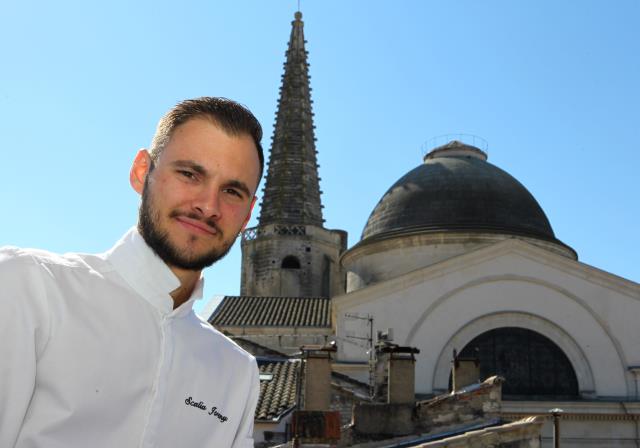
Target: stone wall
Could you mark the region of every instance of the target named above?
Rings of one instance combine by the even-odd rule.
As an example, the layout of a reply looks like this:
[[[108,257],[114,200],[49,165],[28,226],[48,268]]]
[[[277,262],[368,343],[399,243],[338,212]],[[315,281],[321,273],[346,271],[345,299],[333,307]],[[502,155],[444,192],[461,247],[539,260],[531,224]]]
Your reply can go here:
[[[298,333],[295,328],[283,328],[273,329],[274,333],[268,333],[271,329],[264,327],[260,327],[256,331],[265,330],[262,334],[245,332],[240,328],[224,329],[229,333],[251,342],[258,344],[286,355],[290,355],[300,352],[300,347],[304,345],[326,345],[330,340],[331,329],[318,329],[313,334],[311,329],[300,328]]]
[[[352,415],[354,406],[360,403],[369,402],[369,386],[359,382],[339,373],[333,372],[331,380],[331,402],[330,409],[336,411],[340,412],[342,428],[352,424]]]
[[[414,446],[418,448],[466,448],[470,447],[477,448],[540,448],[540,434],[543,423],[543,419],[539,417],[530,417],[519,421],[495,427],[487,428],[475,431],[471,431],[461,435],[450,437],[440,440],[426,443]]]
[[[462,388],[454,394],[442,395],[430,400],[416,403],[416,417],[421,428],[430,428],[455,424],[466,424],[472,421],[498,417],[501,409],[503,378],[494,376],[481,383]]]
[[[250,230],[254,233],[243,234],[242,246],[241,295],[250,296],[309,297],[331,297],[345,292],[346,276],[339,263],[340,255],[346,250],[347,236],[345,232],[340,230],[330,230],[311,225],[287,226],[270,225]],[[286,258],[295,259],[298,265],[294,268],[285,268],[282,263]]]
[[[499,377],[491,377],[482,383],[476,384],[460,390],[453,394],[443,395],[430,400],[407,404],[361,403],[354,406],[353,417],[353,431],[359,436],[389,437],[429,432],[439,428],[445,428],[482,422],[497,418],[501,408],[501,387],[503,379]]]

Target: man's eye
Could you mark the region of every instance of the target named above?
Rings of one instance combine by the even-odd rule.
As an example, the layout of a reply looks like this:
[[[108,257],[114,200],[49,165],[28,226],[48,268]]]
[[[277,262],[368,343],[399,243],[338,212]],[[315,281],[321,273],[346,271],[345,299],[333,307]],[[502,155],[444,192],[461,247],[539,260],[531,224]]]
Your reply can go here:
[[[225,191],[226,193],[236,197],[241,198],[242,196],[242,194],[238,191],[234,189],[226,189]]]
[[[194,173],[189,171],[183,170],[179,170],[178,173],[182,176],[186,178],[191,180],[196,178],[194,177],[196,177]]]

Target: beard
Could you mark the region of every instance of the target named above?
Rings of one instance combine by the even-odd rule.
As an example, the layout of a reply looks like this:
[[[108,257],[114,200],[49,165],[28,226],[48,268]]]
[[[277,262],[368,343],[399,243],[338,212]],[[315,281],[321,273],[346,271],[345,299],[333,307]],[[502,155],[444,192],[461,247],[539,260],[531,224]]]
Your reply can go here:
[[[179,247],[170,240],[168,231],[160,227],[160,213],[153,203],[153,197],[148,184],[150,176],[146,177],[141,204],[139,211],[138,230],[147,244],[167,265],[186,270],[199,271],[210,266],[225,256],[231,248],[235,239],[225,241],[223,232],[214,221],[203,219],[197,215],[176,211],[172,211],[169,216],[172,219],[178,216],[184,216],[194,219],[198,219],[217,231],[216,236],[220,241],[219,246],[212,248],[206,252],[199,254],[194,253],[188,249]],[[194,242],[199,238],[192,234],[189,241]]]

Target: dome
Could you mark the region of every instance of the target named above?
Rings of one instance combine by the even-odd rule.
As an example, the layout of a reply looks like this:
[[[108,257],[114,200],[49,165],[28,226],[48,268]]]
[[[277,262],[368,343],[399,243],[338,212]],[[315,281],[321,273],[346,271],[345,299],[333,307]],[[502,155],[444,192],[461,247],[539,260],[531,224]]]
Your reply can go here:
[[[544,212],[538,203],[525,187],[509,174],[486,161],[487,155],[478,148],[457,141],[453,141],[431,151],[424,159],[424,163],[409,172],[392,185],[373,210],[363,231],[361,242],[416,233],[457,231],[520,235],[559,243]]]

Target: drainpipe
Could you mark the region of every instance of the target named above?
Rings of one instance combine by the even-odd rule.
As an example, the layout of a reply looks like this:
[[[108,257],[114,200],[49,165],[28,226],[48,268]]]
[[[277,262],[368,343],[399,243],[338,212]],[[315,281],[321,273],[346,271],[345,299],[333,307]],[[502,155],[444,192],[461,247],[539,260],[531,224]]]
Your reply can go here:
[[[638,401],[640,400],[639,380],[640,380],[640,366],[629,366],[628,369],[634,376],[635,392],[635,400]],[[635,426],[635,439],[636,447],[640,448],[640,419],[634,416]],[[621,403],[624,409],[626,414],[629,414],[625,404]]]
[[[560,448],[560,418],[564,411],[559,408],[555,408],[548,411],[552,415],[553,421],[553,444],[554,448]]]
[[[627,371],[631,372],[634,377],[635,391],[635,400],[640,400],[639,379],[640,381],[640,366],[629,366]]]
[[[640,448],[640,429],[639,427],[640,423],[639,419],[634,416],[632,417],[635,423],[635,441],[634,439],[637,448]],[[625,415],[630,416],[628,409],[625,403],[624,402],[620,402],[621,406],[623,409],[625,413]]]

